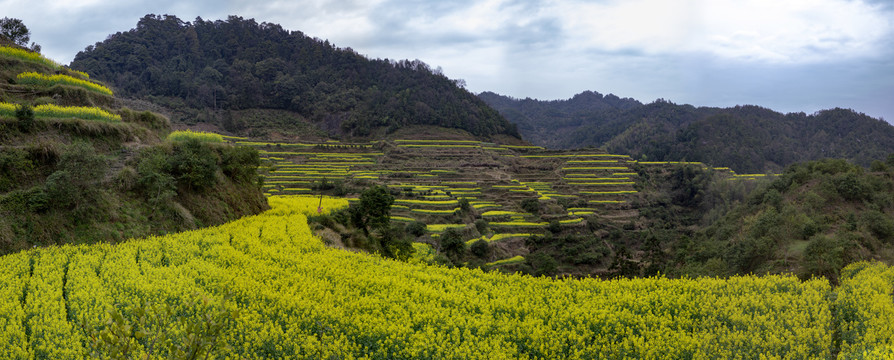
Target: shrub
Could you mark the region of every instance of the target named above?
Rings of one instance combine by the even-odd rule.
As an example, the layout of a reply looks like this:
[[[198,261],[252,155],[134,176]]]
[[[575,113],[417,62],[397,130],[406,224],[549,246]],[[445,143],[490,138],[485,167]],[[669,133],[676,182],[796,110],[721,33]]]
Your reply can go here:
[[[217,155],[206,145],[196,139],[187,139],[181,142],[176,142],[173,147],[173,154],[168,161],[168,168],[177,181],[178,186],[185,186],[190,189],[202,191],[211,187],[216,183],[215,174],[219,168]]]
[[[871,194],[871,189],[864,179],[857,174],[852,172],[837,175],[833,178],[833,182],[836,192],[845,199],[851,201],[857,201],[869,198]]]
[[[228,146],[220,148],[221,158],[221,167],[225,175],[237,182],[246,183],[251,183],[256,181],[257,177],[257,169],[261,163],[258,151],[254,148],[246,146],[239,146],[231,147]]]
[[[533,198],[529,198],[524,200],[521,202],[521,208],[527,212],[531,213],[532,214],[538,214],[540,210],[540,204],[538,200],[538,199]]]
[[[417,237],[425,235],[427,231],[425,223],[417,221],[413,221],[413,222],[409,224],[406,228],[407,232]]]
[[[482,240],[475,241],[470,247],[470,252],[474,255],[480,258],[484,259],[488,257],[490,253],[490,247],[489,243],[485,240],[481,239]]]
[[[889,240],[894,236],[894,219],[887,215],[877,210],[869,210],[864,212],[863,217],[863,221],[872,234],[874,235],[879,239],[884,241]]]
[[[440,248],[443,253],[455,263],[465,255],[466,249],[466,245],[460,232],[456,229],[452,228],[448,228],[440,235]]]
[[[487,232],[488,228],[488,222],[483,219],[478,219],[476,220],[475,220],[474,224],[478,232],[483,235]]]
[[[20,131],[25,132],[29,132],[33,130],[35,126],[35,114],[33,108],[28,105],[23,104],[16,107],[15,115],[18,120],[18,126]]]
[[[554,258],[547,254],[540,252],[536,252],[528,255],[526,258],[526,262],[530,269],[530,274],[536,276],[552,275],[557,271],[558,263]]]
[[[804,251],[801,278],[808,278],[812,276],[824,276],[834,283],[837,283],[839,271],[851,260],[849,253],[851,244],[846,240],[838,236],[817,235],[812,238]]]

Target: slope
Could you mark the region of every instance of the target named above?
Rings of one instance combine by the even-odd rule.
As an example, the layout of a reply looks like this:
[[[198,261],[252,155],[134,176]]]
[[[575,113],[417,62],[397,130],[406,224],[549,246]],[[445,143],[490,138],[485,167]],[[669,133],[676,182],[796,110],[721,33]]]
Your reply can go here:
[[[167,358],[186,353],[209,358],[360,358],[385,359],[453,358],[572,359],[617,358],[802,358],[875,358],[890,352],[894,338],[888,328],[894,312],[889,296],[894,284],[891,267],[863,262],[849,268],[846,284],[836,289],[820,278],[802,282],[791,276],[680,279],[560,280],[409,264],[326,247],[311,235],[304,216],[315,209],[318,198],[272,198],[272,211],[214,228],[132,241],[119,245],[50,247],[0,257],[0,322],[0,354],[5,358],[72,358],[109,356]],[[333,209],[345,206],[345,200],[327,198]]]
[[[679,260],[678,267],[691,269],[711,268],[714,276],[737,273],[793,272],[804,278],[821,275],[836,282],[841,268],[852,262],[862,260],[875,260],[894,263],[894,184],[894,158],[889,157],[887,162],[875,161],[869,171],[840,159],[816,161],[793,165],[766,187],[752,193],[746,202],[729,212],[695,236],[691,242],[678,242],[675,252]]]
[[[253,149],[193,139],[183,141],[165,140],[171,131],[168,119],[150,112],[135,112],[125,108],[115,108],[114,92],[82,72],[74,71],[36,53],[17,47],[2,46],[0,50],[0,254],[43,245],[123,240],[130,237],[182,230],[229,221],[239,216],[256,213],[266,208],[266,203],[255,180],[259,157]]]
[[[783,114],[756,106],[738,106],[730,108],[714,108],[675,104],[662,100],[644,105],[630,99],[621,99],[613,95],[603,96],[597,93],[586,92],[567,100],[555,101],[519,100],[484,92],[480,97],[518,125],[522,136],[538,145],[556,148],[602,147],[611,152],[629,154],[635,158],[657,161],[696,161],[717,166],[728,166],[739,172],[780,172],[789,164],[831,157],[847,159],[867,167],[872,160],[883,158],[894,151],[894,126],[848,109],[829,109],[809,115],[802,113]]]
[[[123,96],[147,100],[171,108],[174,123],[210,123],[239,134],[266,137],[273,134],[292,136],[347,136],[366,137],[396,130],[409,125],[431,125],[463,129],[476,136],[487,137],[499,134],[517,136],[516,128],[483,102],[435,69],[420,61],[369,59],[348,48],[338,48],[326,41],[310,37],[296,31],[287,31],[278,25],[232,16],[225,20],[184,22],[173,16],[146,15],[131,31],[118,33],[78,54],[71,64],[72,68],[87,71],[119,90]]]

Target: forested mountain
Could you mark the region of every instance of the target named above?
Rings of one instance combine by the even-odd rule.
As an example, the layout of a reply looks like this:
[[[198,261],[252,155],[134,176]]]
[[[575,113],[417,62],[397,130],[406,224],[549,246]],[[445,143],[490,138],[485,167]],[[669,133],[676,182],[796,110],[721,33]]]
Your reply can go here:
[[[824,110],[811,115],[800,113],[784,114],[756,106],[738,106],[731,108],[696,107],[659,100],[645,105],[631,99],[622,99],[610,94],[605,96],[587,91],[568,100],[557,101],[521,100],[486,92],[478,96],[517,125],[524,138],[538,145],[555,148],[604,147],[608,151],[656,161],[698,161],[717,166],[728,166],[739,172],[778,172],[793,163],[832,157],[849,159],[863,166],[894,151],[894,127],[885,122],[848,109]]]
[[[232,16],[226,20],[185,22],[174,16],[148,15],[140,19],[135,29],[115,34],[77,54],[70,67],[88,72],[108,83],[123,96],[148,100],[174,110],[173,121],[214,123],[232,132],[259,135],[272,131],[298,134],[316,131],[335,136],[345,135],[365,137],[380,129],[391,131],[410,125],[431,125],[463,129],[474,135],[486,137],[498,134],[518,136],[515,127],[481,100],[435,69],[420,61],[369,59],[348,48],[339,48],[325,40],[310,37],[298,31],[288,31],[278,25]],[[245,112],[249,109],[276,110],[267,112]]]

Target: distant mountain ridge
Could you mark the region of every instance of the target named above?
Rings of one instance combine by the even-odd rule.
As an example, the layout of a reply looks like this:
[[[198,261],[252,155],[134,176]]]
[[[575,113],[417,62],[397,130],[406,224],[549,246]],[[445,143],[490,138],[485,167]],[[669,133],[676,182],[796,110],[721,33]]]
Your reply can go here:
[[[634,157],[657,161],[699,161],[716,166],[728,166],[739,172],[777,172],[794,163],[825,158],[845,158],[867,167],[871,161],[884,158],[894,151],[894,126],[856,111],[838,108],[820,111],[814,114],[796,113],[783,114],[772,110],[752,105],[721,108],[680,105],[659,99],[653,103],[643,104],[636,100],[586,91],[567,100],[546,101],[527,99],[515,99],[490,92],[480,93],[479,97],[517,125],[523,138],[537,145],[553,148],[601,147],[611,152],[628,154]]]
[[[225,20],[185,22],[174,16],[148,15],[140,19],[135,29],[115,34],[77,54],[70,67],[92,73],[94,77],[111,85],[124,96],[150,101],[173,110],[172,120],[190,124],[200,122],[215,124],[232,132],[262,136],[272,132],[287,132],[299,135],[318,134],[333,136],[367,137],[413,125],[430,125],[461,129],[482,138],[501,134],[518,137],[515,127],[481,100],[435,69],[420,61],[369,59],[348,48],[338,48],[327,41],[309,37],[299,31],[287,31],[278,25],[232,16]],[[246,116],[247,109],[268,109],[275,112]]]

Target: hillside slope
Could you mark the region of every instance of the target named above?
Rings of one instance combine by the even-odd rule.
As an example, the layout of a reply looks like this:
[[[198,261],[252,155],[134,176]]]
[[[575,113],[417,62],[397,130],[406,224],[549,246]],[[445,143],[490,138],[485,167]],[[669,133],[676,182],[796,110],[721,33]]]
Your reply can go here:
[[[0,254],[50,244],[120,241],[132,237],[177,231],[221,223],[266,209],[267,205],[256,180],[259,157],[254,149],[198,140],[166,140],[171,130],[168,119],[156,114],[114,107],[114,92],[82,72],[73,71],[35,53],[16,47],[0,46]]]
[[[850,263],[862,260],[878,260],[889,263],[894,261],[894,157],[889,157],[887,162],[876,161],[868,170],[839,159],[830,159],[793,165],[766,187],[752,193],[742,205],[735,208],[697,234],[692,241],[677,242],[674,250],[682,273],[691,273],[693,269],[708,269],[707,273],[713,275],[777,272],[793,272],[805,278],[822,274],[835,282],[841,268]]]
[[[894,312],[890,294],[894,286],[894,269],[880,264],[861,263],[851,266],[842,287],[833,288],[823,279],[801,281],[792,276],[748,276],[728,278],[667,279],[660,277],[606,281],[591,279],[553,279],[412,264],[327,247],[311,234],[304,215],[317,213],[318,196],[271,198],[274,210],[217,227],[107,246],[49,247],[0,257],[0,317],[6,326],[0,329],[0,357],[13,359],[34,358],[62,359],[115,356],[146,358],[173,358],[185,353],[205,358],[269,359],[274,358],[468,359],[767,358],[825,359],[878,358],[890,353],[894,335],[889,331]],[[347,205],[343,199],[326,198],[330,211]]]
[[[491,93],[479,94],[482,99],[518,125],[522,136],[537,145],[555,148],[601,147],[610,152],[629,154],[635,158],[656,161],[697,161],[716,166],[728,166],[739,172],[780,172],[789,164],[825,158],[844,158],[867,167],[872,160],[883,158],[894,151],[894,127],[885,122],[851,110],[835,108],[810,115],[802,113],[783,114],[756,106],[738,106],[731,108],[716,108],[679,105],[661,100],[645,105],[631,99],[622,99],[610,94],[604,97],[597,93],[585,92],[567,100],[557,101],[519,100]]]
[[[369,59],[348,48],[338,48],[326,41],[310,37],[297,31],[287,31],[278,25],[232,16],[225,20],[184,22],[176,17],[147,15],[139,21],[135,29],[118,33],[76,55],[71,68],[90,72],[98,79],[108,82],[124,96],[144,99],[173,109],[173,122],[203,122],[218,125],[229,131],[254,136],[277,134],[309,136],[347,136],[365,137],[385,131],[391,132],[408,125],[432,125],[462,129],[481,137],[503,134],[518,137],[515,127],[482,101],[421,61]]]

